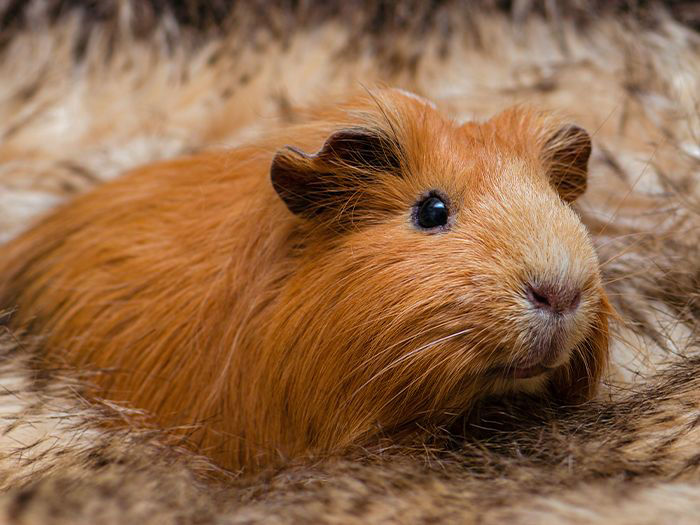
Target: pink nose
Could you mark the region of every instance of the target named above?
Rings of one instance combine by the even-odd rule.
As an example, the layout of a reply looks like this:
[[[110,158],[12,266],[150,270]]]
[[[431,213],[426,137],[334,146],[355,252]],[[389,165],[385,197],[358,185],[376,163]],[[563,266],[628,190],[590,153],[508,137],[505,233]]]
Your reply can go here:
[[[575,311],[580,304],[581,294],[580,290],[575,288],[570,288],[544,283],[540,283],[536,285],[531,284],[526,286],[526,296],[530,303],[538,310],[547,311],[551,313],[562,314]]]

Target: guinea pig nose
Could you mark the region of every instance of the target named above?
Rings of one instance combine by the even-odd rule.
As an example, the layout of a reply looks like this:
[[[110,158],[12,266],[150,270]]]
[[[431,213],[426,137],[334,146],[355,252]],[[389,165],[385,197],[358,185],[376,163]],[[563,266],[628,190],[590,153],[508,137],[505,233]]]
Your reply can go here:
[[[536,284],[528,284],[526,288],[526,295],[528,300],[536,309],[561,314],[575,311],[580,304],[581,294],[580,290],[572,288],[568,288],[545,283]]]

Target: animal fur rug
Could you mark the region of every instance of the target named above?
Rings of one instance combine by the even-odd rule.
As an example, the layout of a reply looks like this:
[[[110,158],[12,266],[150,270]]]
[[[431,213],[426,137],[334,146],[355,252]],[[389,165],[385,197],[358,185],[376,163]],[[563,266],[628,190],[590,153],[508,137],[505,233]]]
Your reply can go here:
[[[206,148],[230,147],[247,141],[275,122],[293,120],[299,107],[339,98],[346,90],[388,83],[427,97],[459,119],[485,118],[508,104],[523,102],[563,112],[592,132],[594,143],[589,190],[577,208],[595,240],[607,288],[619,316],[613,327],[613,365],[598,400],[576,408],[485,406],[478,424],[448,447],[363,453],[264,473],[251,479],[224,472],[185,451],[155,429],[137,429],[138,412],[108,403],[89,403],[81,397],[81,384],[69,370],[43,370],[31,352],[39,334],[0,333],[0,524],[122,523],[233,524],[272,523],[603,523],[607,524],[698,523],[700,512],[700,46],[697,5],[692,2],[655,3],[611,2],[439,2],[389,3],[353,0],[336,4],[127,1],[84,2],[0,0],[0,239],[10,239],[46,210],[133,166]],[[113,418],[127,425],[104,425]]]

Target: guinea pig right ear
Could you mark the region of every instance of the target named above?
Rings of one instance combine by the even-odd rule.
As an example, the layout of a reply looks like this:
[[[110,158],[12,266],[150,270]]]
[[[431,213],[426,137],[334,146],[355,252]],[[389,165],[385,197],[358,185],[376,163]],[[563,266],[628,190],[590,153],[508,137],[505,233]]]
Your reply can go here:
[[[565,202],[573,202],[585,192],[587,186],[588,162],[592,149],[590,135],[583,129],[574,125],[568,125],[561,128],[548,139],[542,152],[551,183]]]
[[[399,172],[400,164],[398,149],[392,141],[377,131],[359,127],[340,130],[329,136],[320,150],[314,154],[309,154],[290,146],[278,151],[273,159],[270,171],[271,182],[276,192],[294,214],[310,217],[318,215],[328,210],[346,207],[350,199],[357,198],[362,183],[378,173]]]

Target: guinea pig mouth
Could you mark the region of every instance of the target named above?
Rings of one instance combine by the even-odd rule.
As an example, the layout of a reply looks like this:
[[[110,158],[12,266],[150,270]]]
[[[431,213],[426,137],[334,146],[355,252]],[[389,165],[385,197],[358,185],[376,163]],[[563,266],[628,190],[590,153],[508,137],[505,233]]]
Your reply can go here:
[[[492,369],[493,375],[510,379],[526,379],[536,377],[554,370],[568,361],[569,352],[550,348],[545,353],[541,350],[534,354],[540,357],[521,362],[517,362],[504,366],[500,366]]]

